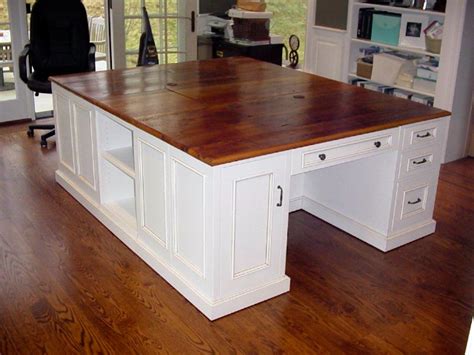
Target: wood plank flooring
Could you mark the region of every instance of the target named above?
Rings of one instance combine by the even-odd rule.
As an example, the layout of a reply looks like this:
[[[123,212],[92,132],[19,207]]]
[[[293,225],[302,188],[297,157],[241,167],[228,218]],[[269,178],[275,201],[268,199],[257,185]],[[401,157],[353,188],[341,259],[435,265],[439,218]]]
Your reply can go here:
[[[129,250],[53,180],[57,157],[55,149],[41,150],[37,139],[27,139],[24,124],[0,128],[0,354],[133,353],[145,354],[168,353],[409,353],[463,354],[473,313],[474,275],[473,269],[474,229],[474,159],[468,159],[445,165],[442,170],[435,212],[438,225],[436,234],[385,254],[302,211],[290,214],[287,273],[293,281],[289,293],[211,323],[178,293]]]

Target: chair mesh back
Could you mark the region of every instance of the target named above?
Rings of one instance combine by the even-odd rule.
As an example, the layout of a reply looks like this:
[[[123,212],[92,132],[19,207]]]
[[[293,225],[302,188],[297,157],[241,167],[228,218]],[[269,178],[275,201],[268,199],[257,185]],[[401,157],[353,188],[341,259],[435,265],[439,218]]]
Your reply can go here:
[[[88,26],[88,21],[85,8],[80,0],[37,0],[33,7],[31,15],[30,41],[31,47],[31,59],[35,74],[39,78],[47,79],[47,76],[81,72],[88,70],[89,35]]]

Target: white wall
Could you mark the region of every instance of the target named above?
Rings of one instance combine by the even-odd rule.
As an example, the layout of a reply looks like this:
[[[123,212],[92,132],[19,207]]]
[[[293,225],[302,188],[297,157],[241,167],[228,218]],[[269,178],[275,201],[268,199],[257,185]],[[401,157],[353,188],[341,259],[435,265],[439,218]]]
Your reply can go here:
[[[452,112],[452,118],[449,133],[445,161],[449,162],[466,156],[469,140],[469,128],[471,107],[471,103],[474,87],[474,42],[473,38],[474,32],[474,1],[467,1],[459,64],[456,79],[457,80],[454,93]]]

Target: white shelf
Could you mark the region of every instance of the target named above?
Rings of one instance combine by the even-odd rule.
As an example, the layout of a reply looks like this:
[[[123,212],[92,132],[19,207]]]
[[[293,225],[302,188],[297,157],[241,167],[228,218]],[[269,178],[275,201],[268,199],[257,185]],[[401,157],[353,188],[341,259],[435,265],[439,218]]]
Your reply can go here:
[[[136,227],[136,225],[135,198],[130,198],[108,202],[104,204],[104,207],[119,218],[118,219],[131,228]]]
[[[358,2],[354,2],[354,6],[363,7],[373,8],[382,10],[386,10],[394,12],[402,13],[421,14],[432,16],[443,17],[445,16],[445,13],[441,12],[425,10],[413,8],[398,7],[394,6],[374,4],[368,3]]]
[[[398,89],[404,90],[410,92],[426,96],[434,97],[436,95],[435,94],[414,89],[396,85],[387,85],[388,86]],[[386,85],[386,84],[379,83],[370,79],[368,79],[364,77],[359,76],[353,73],[350,73],[349,76],[353,78],[356,78],[372,82],[382,85]]]
[[[123,172],[132,178],[136,177],[135,176],[134,165],[133,147],[126,147],[106,151],[102,152],[103,159],[105,159]]]
[[[365,45],[375,46],[392,49],[400,51],[408,52],[423,55],[435,57],[439,58],[440,54],[433,53],[428,51],[417,48],[408,47],[400,46],[395,46],[382,43],[376,42],[370,40],[366,40],[357,38],[350,39],[354,42],[358,43],[367,44]]]

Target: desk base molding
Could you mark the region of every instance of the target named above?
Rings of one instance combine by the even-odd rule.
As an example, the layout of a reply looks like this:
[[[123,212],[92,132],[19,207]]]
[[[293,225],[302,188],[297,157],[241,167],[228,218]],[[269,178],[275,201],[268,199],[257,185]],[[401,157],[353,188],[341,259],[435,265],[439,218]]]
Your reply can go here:
[[[136,233],[131,233],[129,229],[125,226],[117,224],[115,219],[110,215],[106,208],[102,207],[84,193],[80,187],[72,181],[62,172],[58,170],[56,173],[56,182],[70,194],[120,240],[189,301],[210,320],[214,320],[246,308],[280,295],[289,291],[290,287],[290,277],[284,276],[280,279],[247,291],[235,296],[215,301],[210,300],[201,294],[190,285],[171,267],[154,255],[146,246],[141,244],[137,238]]]
[[[433,220],[419,225],[415,227],[390,236],[386,236],[376,231],[321,204],[305,196],[299,198],[302,202],[302,209],[308,213],[329,223],[374,247],[385,252],[389,251],[433,233],[435,232],[436,222]]]

